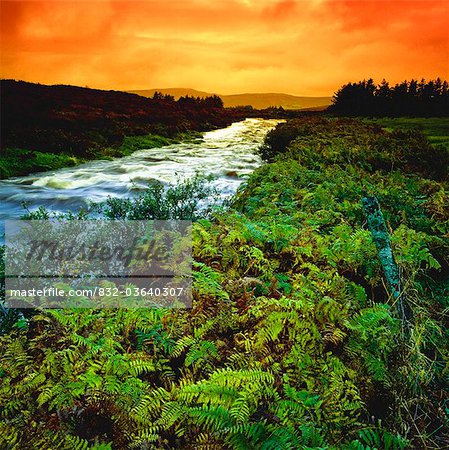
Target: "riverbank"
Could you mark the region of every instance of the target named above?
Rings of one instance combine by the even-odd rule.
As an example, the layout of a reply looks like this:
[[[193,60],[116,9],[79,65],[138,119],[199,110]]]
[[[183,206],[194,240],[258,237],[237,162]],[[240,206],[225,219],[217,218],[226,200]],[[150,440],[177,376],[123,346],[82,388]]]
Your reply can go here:
[[[41,206],[57,211],[76,211],[80,208],[88,208],[90,203],[104,201],[109,197],[131,197],[147,187],[150,183],[157,181],[167,184],[175,184],[181,180],[193,176],[198,172],[206,176],[212,176],[214,186],[226,197],[232,195],[245,177],[261,164],[260,158],[256,153],[257,147],[261,145],[267,132],[277,124],[278,120],[260,119],[248,119],[234,123],[229,127],[202,133],[192,132],[179,134],[180,143],[174,143],[174,139],[141,136],[131,139],[125,138],[120,153],[125,156],[94,160],[72,167],[36,173],[11,179],[0,181],[0,219],[9,219],[18,218],[24,213],[23,204],[32,210]],[[171,144],[162,148],[153,145]],[[117,155],[117,149],[112,149],[113,155]]]
[[[268,411],[286,425],[275,425],[275,418],[266,419],[274,428],[290,434],[287,443],[297,439],[294,448],[317,448],[355,449],[367,447],[403,449],[440,448],[449,445],[448,416],[444,411],[448,390],[447,377],[449,346],[447,331],[449,299],[449,186],[448,171],[449,153],[431,144],[418,129],[386,131],[375,125],[352,119],[309,119],[288,121],[269,133],[262,151],[269,163],[256,170],[234,203],[236,213],[223,216],[216,227],[199,226],[196,255],[208,266],[218,268],[223,281],[240,276],[240,285],[234,280],[226,285],[239,286],[241,290],[227,291],[245,315],[247,327],[240,327],[244,349],[275,379],[270,385],[280,397],[285,409],[260,400],[258,404],[262,411]],[[379,201],[390,235],[392,250],[401,276],[401,295],[412,311],[409,335],[396,309],[397,305],[385,282],[385,276],[362,204],[363,197],[375,196]],[[249,289],[244,283],[245,277],[255,280]],[[255,447],[263,445],[254,438]],[[221,240],[220,235],[234,238]]]
[[[92,160],[108,160],[128,156],[136,151],[146,149],[159,148],[168,145],[184,142],[188,142],[194,139],[201,137],[202,133],[193,131],[180,133],[172,137],[168,137],[152,134],[140,136],[125,136],[120,146],[114,147],[98,148],[89,152],[89,156],[77,156],[64,153],[58,153],[44,152],[14,148],[3,148],[0,157],[0,180],[15,177],[17,177],[39,172],[43,172],[70,167],[74,167]]]
[[[57,439],[71,447],[103,444],[107,449],[146,446],[193,449],[205,444],[218,448],[328,448],[350,450],[365,448],[415,449],[447,447],[447,378],[449,350],[447,331],[449,300],[449,183],[427,160],[436,155],[417,152],[424,140],[414,133],[393,134],[355,120],[307,118],[281,125],[269,133],[262,151],[268,162],[254,171],[227,211],[197,220],[193,226],[194,285],[192,310],[83,310],[43,311],[27,323],[22,321],[1,339],[2,377],[0,400],[5,406],[5,423],[1,434],[12,443],[27,449],[37,442],[48,447]],[[408,333],[385,283],[383,271],[363,209],[362,198],[371,195],[377,196],[391,237],[392,250],[401,275],[401,293],[412,311]],[[117,200],[117,210],[136,220],[148,211],[148,201]],[[187,188],[163,200],[177,203],[192,194]],[[422,160],[422,167],[408,157],[416,153]]]
[[[221,99],[215,96],[204,98],[182,97],[176,101],[171,96],[157,95],[151,99],[128,93],[116,91],[107,91],[71,86],[48,86],[11,80],[1,80],[1,139],[0,174],[1,178],[25,175],[33,172],[73,166],[90,160],[129,155],[132,149],[152,148],[180,141],[197,133],[223,128],[248,117],[276,118],[288,113],[276,108],[259,111],[252,108],[224,108]]]

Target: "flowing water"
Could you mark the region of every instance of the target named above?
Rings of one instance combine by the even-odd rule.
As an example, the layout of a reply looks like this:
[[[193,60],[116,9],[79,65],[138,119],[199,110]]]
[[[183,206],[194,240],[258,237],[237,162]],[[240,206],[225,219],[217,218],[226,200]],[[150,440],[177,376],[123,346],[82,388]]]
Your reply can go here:
[[[167,184],[193,176],[197,173],[214,176],[212,183],[224,196],[233,195],[246,176],[261,164],[261,160],[256,151],[269,130],[275,127],[279,120],[267,119],[247,119],[223,129],[206,132],[203,137],[195,141],[138,151],[129,156],[108,161],[104,160],[91,161],[80,166],[39,173],[0,181],[0,219],[11,219],[19,217],[24,214],[23,202],[27,202],[27,207],[32,210],[42,205],[49,209],[57,211],[77,210],[92,201],[97,202],[103,201],[110,197],[127,197],[143,188],[152,180],[158,180]]]

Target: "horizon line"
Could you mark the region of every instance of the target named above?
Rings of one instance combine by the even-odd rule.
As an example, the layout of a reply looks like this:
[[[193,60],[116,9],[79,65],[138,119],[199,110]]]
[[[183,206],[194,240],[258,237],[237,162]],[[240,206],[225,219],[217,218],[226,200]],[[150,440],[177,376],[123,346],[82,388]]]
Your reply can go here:
[[[162,87],[154,88],[130,88],[123,89],[117,88],[97,87],[91,86],[88,84],[73,84],[61,82],[49,83],[37,81],[33,81],[5,76],[0,76],[1,81],[13,80],[12,81],[22,82],[47,86],[68,86],[84,88],[96,90],[109,91],[114,91],[127,93],[131,93],[134,91],[152,91],[178,89],[192,90],[205,93],[209,95],[227,96],[240,95],[268,94],[287,95],[297,97],[304,97],[325,98],[332,97],[335,92],[327,95],[310,95],[298,94],[287,92],[263,91],[245,92],[241,92],[226,94],[190,87],[170,87],[160,88]]]

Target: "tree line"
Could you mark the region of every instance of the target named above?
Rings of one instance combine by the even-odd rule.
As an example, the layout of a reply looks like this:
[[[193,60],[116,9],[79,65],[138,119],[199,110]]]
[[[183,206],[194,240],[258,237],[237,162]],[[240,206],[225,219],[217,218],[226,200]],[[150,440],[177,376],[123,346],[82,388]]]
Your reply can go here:
[[[173,104],[176,103],[181,107],[192,108],[203,108],[207,109],[214,108],[224,108],[223,100],[217,95],[208,96],[203,98],[186,95],[187,96],[182,96],[177,100],[175,100],[175,97],[169,94],[164,94],[158,91],[156,91],[153,95],[152,99],[155,101],[169,103]]]
[[[333,95],[333,103],[329,108],[330,112],[342,115],[385,116],[449,116],[449,86],[448,82],[439,78],[427,81],[423,79],[419,81],[415,79],[407,80],[392,86],[384,79],[381,83],[376,85],[374,81],[370,79],[344,85]]]

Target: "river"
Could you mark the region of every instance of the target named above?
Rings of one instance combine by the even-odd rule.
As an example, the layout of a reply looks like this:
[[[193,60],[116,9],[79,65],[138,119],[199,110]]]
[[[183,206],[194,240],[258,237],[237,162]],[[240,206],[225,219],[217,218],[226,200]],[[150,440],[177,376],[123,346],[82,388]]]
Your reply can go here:
[[[130,197],[135,192],[145,188],[149,181],[158,180],[167,184],[193,176],[197,173],[214,176],[212,183],[224,197],[232,195],[247,176],[262,163],[256,151],[267,133],[281,121],[272,119],[247,119],[234,123],[229,127],[204,133],[202,137],[194,141],[138,151],[129,156],[112,160],[96,160],[74,167],[39,173],[0,181],[0,219],[13,219],[24,215],[23,201],[31,211],[42,205],[51,210],[58,211],[75,211],[91,202],[101,202],[110,197]]]

